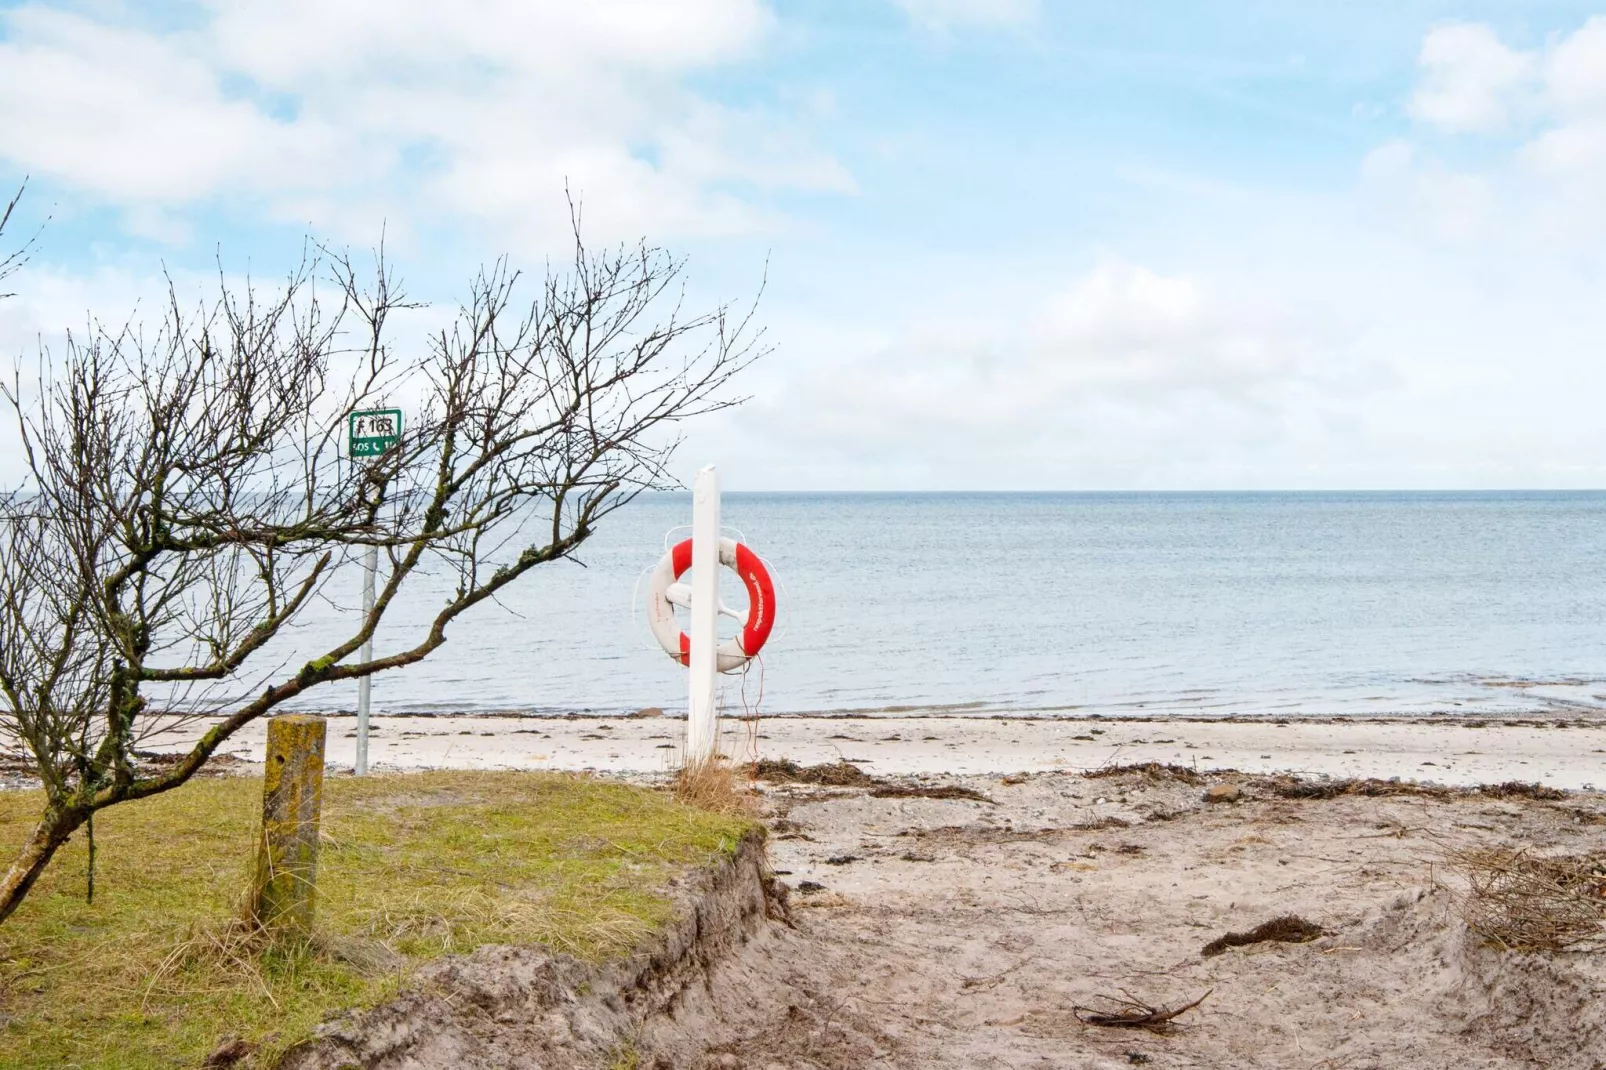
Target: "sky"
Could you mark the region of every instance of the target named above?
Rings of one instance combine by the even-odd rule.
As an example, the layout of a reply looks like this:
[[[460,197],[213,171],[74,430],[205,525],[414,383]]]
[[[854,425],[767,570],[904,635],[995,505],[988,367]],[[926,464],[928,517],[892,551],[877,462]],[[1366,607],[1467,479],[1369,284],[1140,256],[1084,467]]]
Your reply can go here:
[[[165,274],[197,286],[214,271],[274,278],[295,265],[306,237],[363,250],[383,237],[411,296],[449,313],[476,267],[500,255],[534,271],[565,252],[568,188],[582,201],[589,241],[648,239],[684,256],[693,301],[745,300],[765,281],[759,313],[774,351],[744,376],[748,404],[689,427],[676,472],[715,462],[735,490],[1004,490],[1603,487],[1606,470],[1606,3],[1401,0],[1084,3],[1047,0],[464,0],[234,0],[168,4],[0,2],[0,191],[29,185],[0,249],[36,234],[30,260],[0,303],[0,358],[29,360],[91,317],[119,323],[149,306]],[[0,437],[0,476],[15,477],[14,437]]]

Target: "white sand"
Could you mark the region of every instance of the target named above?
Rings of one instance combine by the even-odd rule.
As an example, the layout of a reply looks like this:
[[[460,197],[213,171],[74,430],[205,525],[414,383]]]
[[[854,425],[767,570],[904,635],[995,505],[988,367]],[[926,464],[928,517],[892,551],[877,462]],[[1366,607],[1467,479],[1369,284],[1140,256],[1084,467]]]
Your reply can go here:
[[[777,876],[794,888],[796,930],[774,927],[714,974],[707,1028],[726,1060],[675,1065],[830,1070],[882,1067],[915,1070],[1114,1070],[1135,1065],[1212,1070],[1597,1070],[1606,1067],[1606,962],[1600,954],[1504,954],[1471,935],[1458,915],[1466,877],[1448,857],[1456,848],[1499,847],[1590,855],[1606,848],[1606,796],[1588,792],[1553,801],[1476,796],[1282,800],[1269,781],[1233,775],[1244,799],[1224,806],[1203,803],[1201,783],[1129,774],[1092,779],[1053,774],[1025,778],[937,778],[978,792],[990,802],[875,796],[860,789],[773,785],[766,792],[777,813],[770,853]],[[1090,1026],[1077,1007],[1104,1008],[1121,995],[1172,1008],[1209,996],[1164,1033]],[[1322,927],[1326,935],[1306,944],[1258,943],[1205,957],[1206,943],[1291,912]]]
[[[725,724],[723,749],[736,757],[788,758],[807,764],[846,759],[882,775],[1084,771],[1105,765],[1154,761],[1210,770],[1410,779],[1453,785],[1523,781],[1572,790],[1606,783],[1606,723],[1532,720],[1514,721],[1340,719],[1272,721],[1060,719],[991,719],[957,716],[887,717],[765,716],[752,734],[740,721]],[[678,760],[685,722],[676,717],[381,717],[374,718],[369,760],[376,770],[434,768],[588,769],[618,773],[664,773]],[[328,762],[333,769],[350,768],[355,756],[355,718],[330,718]],[[258,721],[237,735],[224,752],[249,761],[261,761],[266,723]],[[175,750],[202,730],[196,727],[146,740],[156,750]]]

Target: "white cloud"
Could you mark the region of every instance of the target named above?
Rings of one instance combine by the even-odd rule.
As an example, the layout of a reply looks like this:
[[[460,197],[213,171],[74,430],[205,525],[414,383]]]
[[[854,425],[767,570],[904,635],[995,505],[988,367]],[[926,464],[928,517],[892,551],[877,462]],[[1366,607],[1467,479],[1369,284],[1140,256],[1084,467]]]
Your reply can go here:
[[[716,459],[736,487],[816,489],[1048,489],[1599,486],[1606,475],[1606,426],[1591,415],[1606,387],[1606,363],[1590,358],[1606,344],[1606,304],[1598,301],[1598,277],[1575,252],[1481,239],[1446,245],[1338,198],[1288,199],[1201,197],[1157,220],[1169,237],[1163,250],[1111,258],[1085,271],[1066,271],[1059,255],[876,268],[889,282],[857,316],[774,323],[783,361],[759,370],[754,404],[691,429],[685,472]]]
[[[1606,112],[1606,16],[1595,16],[1557,45],[1552,52],[1546,65],[1546,82],[1550,97],[1559,109],[1573,114],[1592,113],[1599,115]]]
[[[276,218],[336,227],[398,200],[419,211],[391,213],[427,219],[445,212],[482,223],[510,241],[538,242],[565,222],[561,194],[565,181],[585,194],[599,237],[640,233],[650,221],[655,236],[746,230],[765,224],[747,191],[852,189],[852,181],[838,161],[812,144],[795,116],[773,110],[734,111],[702,97],[685,85],[688,76],[755,57],[774,19],[759,0],[596,0],[583,4],[497,0],[474,4],[230,0],[213,4],[200,26],[169,31],[28,5],[2,13],[7,35],[0,43],[0,159],[126,210],[144,232],[166,233],[164,209],[215,200],[260,203]]]
[[[1020,27],[1034,22],[1038,14],[1038,0],[893,0],[913,23],[925,30],[940,33],[971,27]]]
[[[1374,193],[1391,191],[1397,205],[1441,235],[1465,240],[1496,228],[1508,239],[1572,242],[1588,240],[1606,224],[1606,16],[1595,16],[1571,33],[1556,35],[1540,50],[1511,49],[1485,24],[1457,24],[1428,32],[1420,54],[1421,80],[1410,101],[1411,115],[1447,134],[1509,134],[1515,139],[1493,142],[1494,157],[1485,156],[1478,171],[1452,167],[1421,146],[1402,140],[1377,147],[1363,163],[1362,178]]]
[[[756,0],[603,0],[582,4],[496,0],[470,5],[437,4],[426,0],[350,0],[335,5],[317,0],[212,0],[216,19],[211,32],[229,65],[267,84],[294,91],[313,81],[348,82],[408,81],[425,72],[434,81],[473,82],[496,70],[523,74],[625,72],[673,75],[742,57],[756,47],[772,25],[772,15]]]
[[[1410,142],[1397,138],[1372,150],[1362,161],[1361,172],[1363,191],[1386,209],[1397,210],[1396,223],[1410,229],[1423,230],[1433,237],[1464,241],[1482,237],[1497,209],[1497,197],[1492,181],[1485,175],[1455,171],[1421,154]]]
[[[1282,311],[1229,299],[1194,278],[1168,275],[1120,261],[1108,261],[1046,297],[1014,327],[985,312],[977,322],[923,320],[890,343],[798,372],[734,418],[752,437],[763,439],[781,461],[806,454],[827,485],[864,486],[853,470],[862,458],[875,457],[876,475],[896,486],[1073,486],[1236,481],[1242,474],[1218,475],[1305,437],[1324,433],[1340,402],[1368,389],[1369,374],[1349,352],[1343,337],[1295,325]],[[808,474],[787,474],[809,486]]]
[[[1556,127],[1540,134],[1524,148],[1524,157],[1538,170],[1562,178],[1583,174],[1606,174],[1606,123],[1578,123]]]
[[[23,170],[65,181],[83,191],[121,203],[158,205],[183,203],[230,185],[257,188],[305,184],[310,167],[332,163],[328,131],[312,124],[293,127],[265,116],[246,101],[223,98],[214,68],[174,42],[129,28],[105,25],[73,13],[24,6],[6,16],[9,40],[0,43],[0,152]]]
[[[1424,75],[1409,104],[1412,116],[1452,131],[1492,132],[1504,128],[1522,105],[1522,96],[1530,87],[1538,66],[1533,55],[1506,47],[1490,27],[1480,24],[1453,24],[1435,28],[1426,35],[1418,58]]]

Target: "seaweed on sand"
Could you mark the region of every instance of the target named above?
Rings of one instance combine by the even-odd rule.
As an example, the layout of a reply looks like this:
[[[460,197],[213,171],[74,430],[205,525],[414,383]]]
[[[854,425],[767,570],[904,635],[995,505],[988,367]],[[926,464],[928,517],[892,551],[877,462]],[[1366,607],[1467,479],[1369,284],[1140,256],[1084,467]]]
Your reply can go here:
[[[1202,957],[1211,957],[1221,954],[1230,948],[1250,945],[1263,942],[1279,942],[1298,943],[1309,942],[1326,934],[1323,928],[1296,915],[1289,914],[1277,917],[1245,932],[1228,932],[1205,945],[1201,952]]]

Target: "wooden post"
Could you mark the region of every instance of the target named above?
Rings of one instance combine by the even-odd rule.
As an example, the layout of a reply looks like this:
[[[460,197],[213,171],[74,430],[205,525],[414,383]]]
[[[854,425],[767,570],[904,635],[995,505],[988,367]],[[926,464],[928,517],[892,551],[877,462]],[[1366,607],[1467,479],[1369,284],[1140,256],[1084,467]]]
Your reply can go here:
[[[303,938],[311,934],[315,906],[316,870],[326,734],[325,718],[291,713],[269,719],[265,761],[262,827],[252,893],[252,918],[259,927],[272,932]]]
[[[717,470],[711,464],[698,472],[694,483],[693,510],[691,618],[689,624],[689,699],[685,764],[689,767],[710,761],[716,753],[718,728],[717,685],[719,592],[720,486]]]

